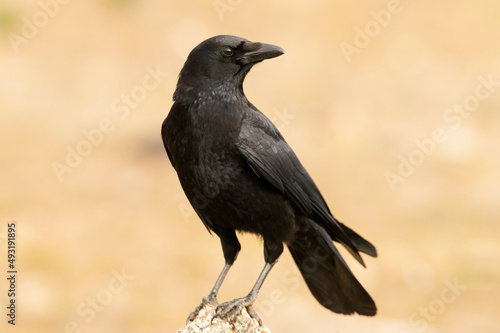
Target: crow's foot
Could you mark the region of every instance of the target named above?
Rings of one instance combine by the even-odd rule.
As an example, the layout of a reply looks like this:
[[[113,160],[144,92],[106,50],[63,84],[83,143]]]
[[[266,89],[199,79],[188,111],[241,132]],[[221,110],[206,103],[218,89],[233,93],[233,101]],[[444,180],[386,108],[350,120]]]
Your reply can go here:
[[[235,321],[237,316],[240,314],[243,308],[246,308],[247,312],[251,318],[253,318],[257,320],[260,326],[262,326],[262,321],[257,314],[253,308],[252,305],[255,300],[255,296],[247,295],[247,296],[240,298],[218,305],[216,309],[216,313],[212,319],[219,317],[222,318],[227,318],[233,312],[232,320]]]
[[[204,305],[210,304],[214,306],[216,306],[219,304],[217,300],[217,296],[215,295],[209,294],[208,296],[203,298],[202,303],[196,307],[196,309],[192,312],[190,314],[187,319],[186,324],[188,324],[194,320],[198,315],[201,309],[202,309],[206,306]]]

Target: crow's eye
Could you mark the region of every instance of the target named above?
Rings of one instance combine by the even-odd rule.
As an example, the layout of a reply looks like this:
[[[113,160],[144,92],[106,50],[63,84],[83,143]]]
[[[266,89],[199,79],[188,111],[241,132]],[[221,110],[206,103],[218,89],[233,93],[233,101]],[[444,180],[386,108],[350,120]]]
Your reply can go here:
[[[223,55],[229,57],[233,55],[234,54],[234,50],[232,48],[228,47],[226,48],[222,51],[222,53]]]

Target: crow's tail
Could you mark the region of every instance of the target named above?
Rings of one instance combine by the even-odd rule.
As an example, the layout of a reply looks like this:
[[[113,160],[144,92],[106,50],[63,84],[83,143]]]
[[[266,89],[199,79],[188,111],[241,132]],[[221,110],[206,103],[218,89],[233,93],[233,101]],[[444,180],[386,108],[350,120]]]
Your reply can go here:
[[[298,267],[310,290],[319,303],[325,307],[337,313],[348,314],[357,313],[361,315],[371,316],[375,315],[377,310],[374,301],[362,286],[357,280],[343,259],[326,231],[320,226],[311,220],[304,218],[296,235],[294,243],[287,245]]]

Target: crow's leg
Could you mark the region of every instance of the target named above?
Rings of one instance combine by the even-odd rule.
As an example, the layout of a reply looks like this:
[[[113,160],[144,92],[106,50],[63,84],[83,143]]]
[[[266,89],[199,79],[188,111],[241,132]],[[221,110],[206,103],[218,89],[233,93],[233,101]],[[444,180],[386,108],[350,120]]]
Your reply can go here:
[[[231,266],[226,263],[223,268],[218,277],[216,282],[208,296],[203,298],[202,303],[196,307],[194,311],[190,313],[188,317],[186,322],[187,324],[195,319],[198,315],[201,309],[203,309],[207,304],[218,305],[217,297],[218,291],[221,285]]]
[[[261,320],[255,311],[252,306],[257,297],[259,291],[266,277],[272,268],[274,264],[266,263],[263,269],[260,274],[258,279],[248,295],[222,304],[217,306],[216,313],[212,320],[217,317],[225,318],[232,312],[234,312],[233,319],[234,320],[244,307],[250,316],[258,321],[261,326],[262,322]]]
[[[211,291],[208,296],[203,298],[202,303],[189,315],[187,319],[187,323],[193,321],[197,316],[202,308],[207,304],[218,305],[217,295],[222,284],[229,270],[236,259],[241,247],[234,230],[214,230],[220,237],[224,255],[226,261],[224,266],[217,279]]]
[[[266,263],[259,276],[256,282],[247,296],[223,303],[217,307],[216,312],[212,320],[217,317],[226,318],[231,313],[233,313],[233,321],[243,308],[245,308],[250,316],[258,321],[262,327],[262,321],[253,308],[253,304],[264,281],[281,254],[283,250],[283,244],[280,242],[271,242],[266,239],[264,241],[264,251]]]

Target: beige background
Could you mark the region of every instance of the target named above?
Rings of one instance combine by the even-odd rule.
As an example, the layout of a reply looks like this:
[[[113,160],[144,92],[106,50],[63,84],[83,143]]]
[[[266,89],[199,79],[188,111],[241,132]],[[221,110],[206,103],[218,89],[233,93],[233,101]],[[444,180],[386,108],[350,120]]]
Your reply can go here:
[[[203,40],[217,34],[233,34],[282,46],[287,54],[255,66],[245,83],[247,97],[275,122],[319,186],[335,215],[378,246],[379,259],[368,258],[366,271],[348,257],[353,270],[378,303],[379,314],[373,318],[339,316],[324,309],[313,299],[286,251],[264,285],[255,308],[273,332],[499,332],[500,224],[499,202],[500,128],[500,4],[494,1],[311,1],[307,2],[230,0],[181,2],[144,0],[34,1],[2,0],[0,4],[0,185],[0,277],[6,272],[6,227],[10,221],[18,222],[18,328],[23,332],[174,332],[210,289],[224,261],[218,239],[210,236],[189,207],[160,141],[160,127],[169,110],[177,76],[189,51]],[[220,301],[246,295],[263,265],[262,245],[254,236],[242,235],[243,251],[219,294]],[[0,304],[6,305],[6,280],[0,279]],[[0,326],[12,330],[2,309]],[[388,172],[398,176],[392,185],[386,179]],[[69,151],[79,149],[84,155],[68,157]],[[90,144],[84,133],[94,138]]]

